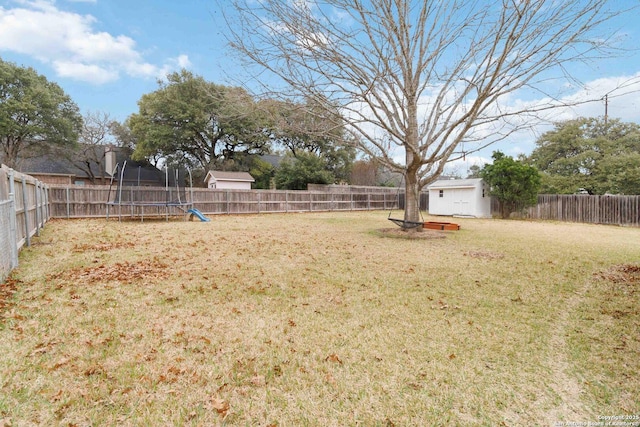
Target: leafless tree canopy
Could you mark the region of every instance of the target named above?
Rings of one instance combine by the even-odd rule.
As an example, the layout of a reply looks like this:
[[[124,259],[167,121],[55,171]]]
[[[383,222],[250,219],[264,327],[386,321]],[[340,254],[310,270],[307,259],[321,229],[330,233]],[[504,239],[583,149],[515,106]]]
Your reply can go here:
[[[610,54],[614,35],[603,36],[597,33],[603,23],[623,11],[608,9],[607,0],[503,0],[499,2],[464,0],[417,0],[234,0],[235,13],[228,16],[231,44],[244,58],[285,82],[291,96],[302,96],[331,104],[328,111],[339,111],[349,122],[351,131],[363,150],[390,168],[405,173],[408,199],[405,220],[418,219],[417,207],[412,204],[410,195],[437,178],[448,161],[460,154],[460,145],[464,140],[466,154],[506,137],[508,133],[524,126],[540,112],[560,105],[560,91],[572,73],[571,66],[597,56]],[[546,101],[506,108],[501,100],[522,89],[527,89]],[[398,151],[405,154],[403,161],[393,160]]]

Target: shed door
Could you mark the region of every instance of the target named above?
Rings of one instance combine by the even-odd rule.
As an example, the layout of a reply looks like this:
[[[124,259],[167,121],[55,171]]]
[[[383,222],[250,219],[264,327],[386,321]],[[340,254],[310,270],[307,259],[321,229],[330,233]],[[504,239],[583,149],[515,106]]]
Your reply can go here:
[[[471,207],[469,199],[469,192],[464,189],[452,189],[453,209],[453,215],[471,215]]]

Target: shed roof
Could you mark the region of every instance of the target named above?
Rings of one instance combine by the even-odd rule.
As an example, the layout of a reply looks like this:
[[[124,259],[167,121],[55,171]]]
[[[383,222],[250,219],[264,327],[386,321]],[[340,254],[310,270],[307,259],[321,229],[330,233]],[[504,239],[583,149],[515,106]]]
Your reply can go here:
[[[482,184],[482,178],[472,178],[470,179],[456,179],[442,180],[438,180],[431,184],[426,187],[429,189],[436,189],[459,188],[475,188]]]
[[[209,171],[203,181],[208,182],[211,175],[216,181],[234,181],[255,182],[255,179],[247,172],[237,172],[215,171]]]

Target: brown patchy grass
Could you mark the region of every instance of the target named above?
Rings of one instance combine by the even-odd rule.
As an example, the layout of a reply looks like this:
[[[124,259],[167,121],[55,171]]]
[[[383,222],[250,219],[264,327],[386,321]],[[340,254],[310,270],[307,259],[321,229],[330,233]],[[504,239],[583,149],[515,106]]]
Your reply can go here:
[[[640,414],[639,300],[640,230],[588,225],[513,221],[459,219],[462,230],[417,239],[383,231],[389,226],[379,212],[214,217],[210,223],[176,222],[53,221],[34,245],[21,253],[21,267],[13,274],[0,315],[0,424],[25,425],[183,425],[336,426],[347,425],[549,425],[557,421],[596,422],[599,415]]]

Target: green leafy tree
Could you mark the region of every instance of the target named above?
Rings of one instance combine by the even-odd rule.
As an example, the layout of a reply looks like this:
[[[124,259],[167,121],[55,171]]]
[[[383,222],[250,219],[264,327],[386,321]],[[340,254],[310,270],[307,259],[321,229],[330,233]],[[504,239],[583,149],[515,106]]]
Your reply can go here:
[[[36,156],[52,147],[76,144],[82,125],[82,119],[77,106],[58,84],[49,81],[32,68],[20,67],[0,59],[0,135],[1,161],[12,167],[17,167],[18,159]]]
[[[523,160],[542,172],[542,192],[554,194],[568,194],[575,193],[580,189],[585,189],[592,194],[618,193],[629,194],[640,194],[637,177],[640,173],[640,126],[634,123],[627,123],[610,119],[606,121],[602,118],[581,118],[556,124],[555,129],[544,134],[536,141],[536,147],[530,155]]]
[[[493,163],[485,165],[480,172],[480,176],[490,187],[490,194],[499,200],[501,214],[503,218],[508,218],[511,213],[537,203],[537,197],[540,186],[540,175],[536,168],[525,164],[510,157],[505,155],[501,151],[497,151],[492,154]]]
[[[249,94],[242,88],[217,85],[185,71],[168,74],[166,82],[161,82],[158,91],[143,95],[139,103],[139,112],[128,117],[127,124],[136,140],[134,158],[156,160],[162,158],[169,163],[186,163],[206,170],[215,168],[224,169],[225,163],[238,161],[240,157],[252,154],[262,154],[267,151],[269,146],[268,123],[263,111]]]
[[[599,187],[599,194],[609,193],[614,194],[640,195],[640,150],[635,152],[631,151],[623,155],[609,156],[605,156],[601,161],[598,168],[603,180]]]
[[[470,166],[469,169],[467,176],[467,178],[480,178],[480,173],[482,169],[479,165],[475,165]]]
[[[271,184],[276,172],[273,166],[269,163],[256,157],[253,161],[249,172],[255,180],[254,185],[255,189],[267,189],[271,188]]]
[[[274,144],[297,158],[299,154],[313,154],[323,159],[325,163],[325,167],[334,177],[335,181],[349,182],[353,165],[356,155],[356,145],[345,129],[344,122],[336,126],[335,117],[339,115],[335,111],[330,118],[327,114],[325,108],[315,102],[308,100],[303,104],[287,101],[269,100],[265,102],[270,113],[271,134]]]
[[[275,175],[277,189],[306,190],[308,184],[330,184],[335,181],[335,177],[326,168],[326,164],[322,158],[312,153],[299,153],[297,157],[289,156],[281,163]]]
[[[116,120],[112,120],[109,124],[109,133],[113,136],[114,140],[113,141],[116,146],[129,149],[133,151],[136,145],[137,141],[130,128],[127,121],[121,123]]]

